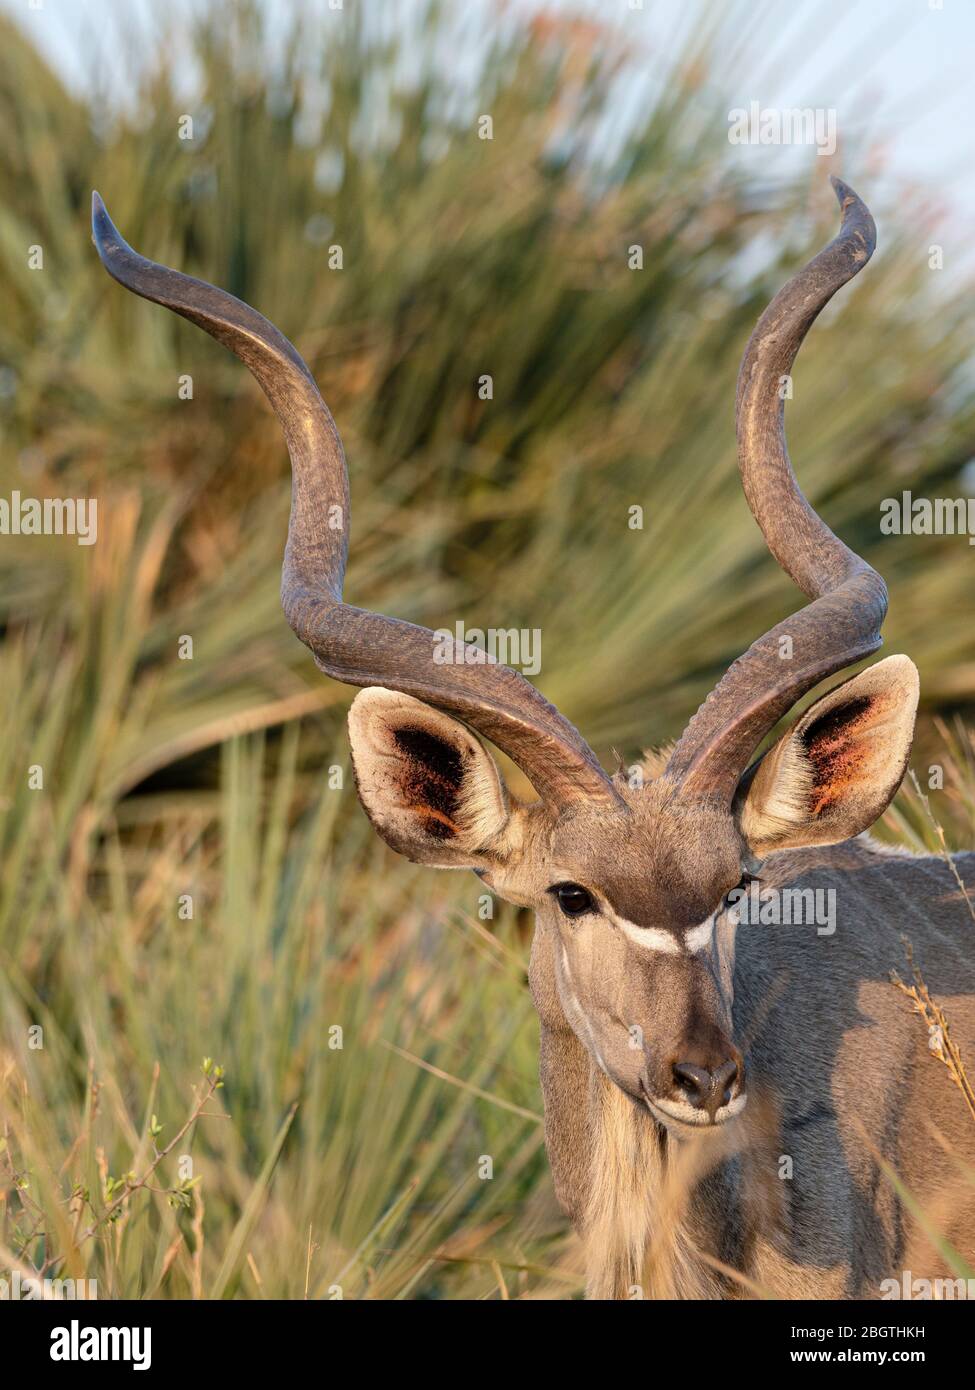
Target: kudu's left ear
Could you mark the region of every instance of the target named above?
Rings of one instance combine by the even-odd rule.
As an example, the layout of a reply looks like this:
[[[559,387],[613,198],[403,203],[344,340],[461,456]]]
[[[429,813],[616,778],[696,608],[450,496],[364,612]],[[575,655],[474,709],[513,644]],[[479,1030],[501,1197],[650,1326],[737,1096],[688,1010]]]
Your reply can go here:
[[[414,697],[379,687],[368,687],[359,692],[349,711],[349,731],[358,795],[376,830],[392,848],[414,862],[445,868],[490,868],[504,851],[509,812],[504,786],[492,757],[464,725]]]
[[[919,693],[918,671],[907,656],[892,656],[859,673],[811,705],[795,724],[743,778],[734,804],[740,827],[751,852],[758,858],[780,849],[836,844],[869,828],[888,806],[904,777],[911,748]]]

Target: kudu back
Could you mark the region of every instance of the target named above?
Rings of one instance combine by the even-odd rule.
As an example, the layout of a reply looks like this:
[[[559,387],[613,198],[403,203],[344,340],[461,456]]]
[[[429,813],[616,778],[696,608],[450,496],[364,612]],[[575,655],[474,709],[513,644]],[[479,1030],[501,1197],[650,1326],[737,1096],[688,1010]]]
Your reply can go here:
[[[820,682],[875,652],[888,601],[883,579],[831,532],[800,492],[786,451],[782,383],[810,326],[834,293],[866,264],[876,243],[873,219],[855,192],[834,179],[843,217],[839,235],[783,288],[760,319],[741,363],[736,410],[742,487],[773,556],[807,596],[807,605],[758,639],[726,672],[668,754],[646,757],[641,775],[608,775],[577,730],[519,674],[458,643],[451,662],[431,630],[348,605],[341,596],[348,548],[349,487],[341,439],[308,369],[291,344],[255,310],[216,288],[144,259],[125,244],[94,194],[92,234],[105,267],[123,286],[188,318],[230,348],[255,374],[282,423],[292,463],[293,496],[281,591],[286,618],[326,675],[362,688],[350,707],[349,730],[359,798],[378,832],[401,855],[435,867],[473,869],[497,894],[536,913],[529,982],[540,1018],[546,1141],[558,1197],[584,1239],[591,1297],[880,1296],[907,1269],[931,1279],[951,1272],[897,1194],[903,1183],[957,1249],[972,1256],[975,1212],[958,1160],[974,1158],[975,1121],[890,971],[902,963],[905,932],[963,1056],[975,1057],[975,924],[963,885],[975,884],[975,855],[917,857],[884,849],[865,834],[896,793],[908,764],[918,695],[918,674],[908,657],[892,656],[854,675],[809,706],[758,760],[755,753],[780,719]],[[835,904],[835,917],[772,926],[750,909],[757,903]],[[479,733],[522,768],[539,799],[524,803],[508,793]]]

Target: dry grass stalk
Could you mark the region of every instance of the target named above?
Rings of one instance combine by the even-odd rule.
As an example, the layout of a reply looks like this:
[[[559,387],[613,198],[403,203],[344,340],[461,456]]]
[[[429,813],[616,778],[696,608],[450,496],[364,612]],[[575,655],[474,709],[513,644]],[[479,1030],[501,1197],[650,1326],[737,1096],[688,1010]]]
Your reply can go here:
[[[939,851],[952,873],[955,879],[967,907],[969,914],[975,923],[975,908],[967,888],[960,875],[956,864],[947,846],[944,829],[931,810],[928,798],[921,788],[915,772],[911,768],[909,775],[915,789],[938,839]]]
[[[905,951],[914,982],[908,986],[896,972],[892,972],[892,982],[911,1000],[914,1010],[924,1021],[928,1031],[928,1048],[946,1067],[952,1080],[962,1093],[974,1121],[975,1119],[975,1092],[967,1075],[959,1049],[951,1038],[947,1017],[939,1004],[931,997],[915,959],[910,941],[904,936]]]

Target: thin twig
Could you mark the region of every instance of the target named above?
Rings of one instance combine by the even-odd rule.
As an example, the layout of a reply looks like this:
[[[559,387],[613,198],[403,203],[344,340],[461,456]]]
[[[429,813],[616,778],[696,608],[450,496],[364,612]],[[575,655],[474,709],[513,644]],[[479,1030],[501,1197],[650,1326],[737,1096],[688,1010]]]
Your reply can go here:
[[[113,1215],[134,1192],[147,1187],[149,1180],[159,1165],[172,1151],[202,1114],[207,1103],[221,1084],[219,1070],[215,1069],[208,1078],[206,1088],[188,1118],[164,1149],[156,1151],[155,1156],[141,1177],[126,1182],[119,1196],[113,1199],[105,1210],[77,1239],[76,1246],[80,1245],[97,1232],[100,1226],[111,1219]]]

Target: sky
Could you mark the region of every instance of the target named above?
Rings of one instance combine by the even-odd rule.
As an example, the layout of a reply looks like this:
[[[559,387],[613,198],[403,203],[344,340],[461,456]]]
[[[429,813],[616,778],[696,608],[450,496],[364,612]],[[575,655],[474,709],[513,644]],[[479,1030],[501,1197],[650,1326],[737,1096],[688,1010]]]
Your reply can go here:
[[[749,10],[757,16],[740,70],[729,73],[737,105],[746,108],[755,100],[764,108],[814,107],[835,110],[839,139],[876,150],[876,177],[932,193],[944,209],[948,246],[967,256],[975,210],[975,177],[972,172],[975,99],[971,74],[975,58],[975,0],[756,0]],[[460,72],[477,59],[479,27],[500,23],[520,12],[581,16],[600,25],[614,25],[633,60],[633,81],[620,90],[620,129],[625,125],[627,104],[641,101],[641,82],[663,72],[682,35],[692,34],[704,14],[729,7],[725,0],[475,0],[444,0],[444,8],[455,13],[461,38],[446,58]],[[12,15],[73,88],[83,88],[90,79],[92,47],[102,50],[101,75],[110,72],[122,99],[132,70],[113,60],[113,35],[121,29],[143,33],[147,50],[161,16],[190,17],[206,0],[201,0],[61,0],[0,0],[0,10]],[[422,8],[423,0],[340,0],[376,17],[376,23],[410,25]],[[296,9],[327,11],[337,0],[263,0],[273,25],[283,30]],[[759,161],[770,176],[809,149],[740,147],[736,156]]]

